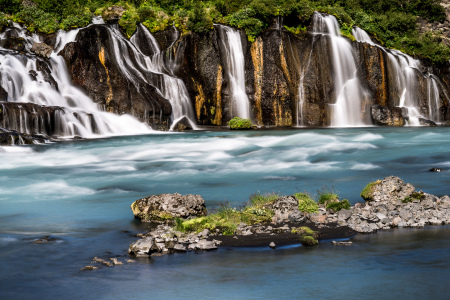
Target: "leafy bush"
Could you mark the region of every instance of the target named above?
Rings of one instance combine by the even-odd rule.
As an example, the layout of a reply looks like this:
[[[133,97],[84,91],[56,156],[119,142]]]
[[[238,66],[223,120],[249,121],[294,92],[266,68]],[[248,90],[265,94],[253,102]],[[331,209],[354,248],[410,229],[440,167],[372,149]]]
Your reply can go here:
[[[0,30],[2,30],[4,26],[7,26],[8,25],[8,21],[5,15],[5,14],[0,12]]]
[[[204,34],[208,32],[212,29],[213,29],[213,22],[208,18],[207,18],[205,10],[199,2],[194,2],[196,3],[193,10],[189,15],[189,18],[186,25],[188,30],[201,34]]]
[[[334,210],[335,212],[339,211],[343,209],[347,209],[346,210],[350,209],[350,202],[346,199],[344,199],[344,200],[336,202],[332,202],[328,204],[327,204],[326,208]]]
[[[292,231],[291,232],[300,236],[300,242],[301,242],[303,246],[311,247],[312,246],[318,245],[318,242],[317,238],[319,237],[319,233],[310,229],[309,227],[304,226],[302,227],[292,229]]]
[[[339,197],[332,187],[332,189],[328,189],[324,188],[322,190],[318,191],[318,203],[326,205],[332,202],[336,202],[339,201]]]
[[[271,193],[261,194],[259,191],[258,193],[252,194],[250,197],[250,205],[253,206],[257,207],[261,207],[265,205],[273,202],[277,199],[280,198],[280,195],[275,193]]]
[[[250,129],[252,126],[252,124],[250,120],[248,119],[244,119],[237,117],[235,117],[229,121],[228,124],[229,125],[231,129],[235,130],[244,129]]]
[[[246,8],[226,17],[225,19],[228,24],[237,28],[244,29],[248,37],[249,41],[253,42],[257,36],[259,36],[266,27],[262,21],[255,17],[257,12],[250,8]]]
[[[67,31],[74,28],[84,27],[88,25],[90,25],[89,24],[91,20],[91,13],[88,8],[83,11],[80,11],[80,13],[76,15],[70,15],[63,19],[60,25],[60,28]]]
[[[45,12],[39,8],[30,6],[24,7],[22,5],[22,9],[14,16],[14,21],[26,24],[30,32],[34,32],[36,30],[43,32],[48,34],[56,32],[59,28],[59,22],[57,16],[53,14]]]
[[[299,211],[304,212],[313,213],[318,212],[318,205],[308,194],[304,193],[297,193],[293,195],[298,199],[298,205]]]
[[[127,36],[130,37],[134,34],[135,30],[136,32],[137,23],[140,19],[138,13],[134,7],[130,6],[128,6],[122,16],[118,23],[124,30]]]
[[[21,1],[19,0],[0,0],[0,12],[10,14],[14,14],[18,12],[20,8],[20,5]]]

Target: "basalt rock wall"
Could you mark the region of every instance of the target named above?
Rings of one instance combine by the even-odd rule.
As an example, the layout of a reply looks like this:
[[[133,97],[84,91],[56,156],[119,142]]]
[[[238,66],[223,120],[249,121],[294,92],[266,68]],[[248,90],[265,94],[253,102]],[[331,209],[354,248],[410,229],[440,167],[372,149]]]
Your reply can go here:
[[[240,32],[245,61],[245,90],[250,103],[252,120],[255,124],[273,126],[330,126],[333,115],[333,107],[338,96],[334,84],[334,69],[330,40],[326,35],[314,34],[309,31],[296,36],[279,26],[270,28],[253,42],[248,42],[245,32]],[[120,69],[120,63],[114,54],[112,42],[105,25],[94,25],[79,31],[76,42],[68,44],[60,54],[64,56],[74,83],[81,88],[96,102],[105,106],[106,110],[116,113],[130,113],[153,126],[170,123],[171,104],[158,91],[158,87],[136,77],[131,81]],[[167,73],[182,79],[187,88],[197,124],[202,125],[225,125],[233,116],[231,112],[230,80],[225,69],[225,54],[221,46],[220,36],[216,28],[203,35],[192,33],[181,35],[174,27],[153,35],[166,56]],[[393,107],[400,106],[402,92],[391,56],[381,47],[364,43],[351,42],[355,61],[357,65],[357,75],[364,90],[364,95],[361,102],[361,119],[367,124],[372,124],[371,107],[378,105]],[[420,68],[414,71],[416,85],[413,92],[417,100],[417,108],[423,116],[431,118],[431,110],[436,109],[440,123],[450,120],[449,101],[450,72],[448,66],[434,66],[425,60]],[[438,101],[430,104],[430,75],[437,81]],[[149,46],[147,52],[145,45],[138,45],[143,54],[150,56],[154,53]],[[130,49],[126,47],[119,50],[126,52],[131,60],[138,60]],[[145,70],[139,70],[152,78],[151,82],[158,82],[157,75]]]

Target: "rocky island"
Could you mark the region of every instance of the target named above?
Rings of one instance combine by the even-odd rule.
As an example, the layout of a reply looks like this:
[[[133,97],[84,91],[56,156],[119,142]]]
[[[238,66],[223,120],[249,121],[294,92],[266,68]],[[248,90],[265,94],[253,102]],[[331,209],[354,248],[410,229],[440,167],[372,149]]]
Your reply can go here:
[[[316,246],[320,240],[349,238],[359,233],[373,233],[379,230],[387,230],[398,227],[423,227],[427,225],[437,225],[450,224],[450,197],[446,196],[438,197],[415,189],[411,184],[405,183],[398,177],[391,176],[368,184],[360,195],[366,202],[348,206],[348,200],[340,200],[337,195],[330,193],[322,194],[318,203],[301,193],[290,196],[269,195],[264,196],[258,195],[254,196],[248,206],[240,209],[232,208],[226,205],[213,214],[207,215],[203,199],[198,195],[164,194],[141,199],[133,203],[131,207],[136,218],[153,225],[150,231],[138,235],[142,238],[129,246],[129,253],[133,256],[141,257],[150,256],[158,256],[175,252],[183,252],[195,250],[213,250],[220,246],[266,246],[274,248],[279,245],[300,243],[305,246]],[[337,245],[341,244],[348,245],[352,242],[333,242]]]

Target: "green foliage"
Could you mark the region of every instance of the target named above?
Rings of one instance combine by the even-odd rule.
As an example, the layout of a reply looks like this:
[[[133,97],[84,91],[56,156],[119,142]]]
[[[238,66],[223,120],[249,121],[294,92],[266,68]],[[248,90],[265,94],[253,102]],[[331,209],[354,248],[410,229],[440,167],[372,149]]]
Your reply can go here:
[[[140,20],[139,15],[137,11],[134,7],[130,6],[128,6],[122,16],[118,23],[124,29],[125,33],[129,39],[132,36],[136,30],[137,24]]]
[[[300,236],[300,242],[301,242],[303,246],[309,247],[313,246],[318,245],[318,241],[317,238],[319,237],[319,233],[310,229],[309,227],[303,226],[304,227],[295,228],[291,230],[291,232]]]
[[[234,234],[239,224],[244,223],[250,225],[271,222],[275,212],[265,207],[265,205],[270,203],[279,198],[279,195],[274,193],[270,194],[255,193],[250,198],[250,203],[242,208],[241,209],[233,208],[227,203],[221,204],[216,212],[205,217],[196,218],[188,220],[176,219],[176,230],[184,232],[194,231],[199,232],[205,229],[214,230],[218,229],[225,235],[230,235]]]
[[[188,30],[201,34],[205,34],[210,31],[213,27],[213,22],[206,16],[206,12],[200,2],[195,2],[194,8],[192,12],[189,14],[189,18],[186,25]]]
[[[286,25],[284,25],[284,28],[290,32],[296,35],[298,35],[302,33],[305,33],[307,30],[306,26],[298,25],[300,26],[294,27],[290,27]]]
[[[244,119],[237,117],[235,117],[229,121],[228,124],[231,127],[229,128],[235,130],[246,129],[251,129],[252,125],[251,121],[248,119]]]
[[[324,187],[320,190],[318,190],[318,203],[326,205],[332,202],[336,202],[339,201],[339,197],[337,193],[332,186],[332,188],[328,188]]]
[[[36,7],[27,6],[22,8],[14,17],[14,21],[26,24],[28,28],[28,30],[32,32],[36,30],[48,34],[56,32],[59,28],[59,22],[57,16],[53,14],[45,12],[42,10]]]
[[[248,37],[249,41],[253,42],[257,36],[259,36],[266,27],[262,21],[255,17],[257,12],[250,8],[246,8],[226,17],[225,19],[228,24],[237,28],[244,29]]]
[[[300,241],[304,247],[310,247],[315,246],[319,244],[318,240],[311,236],[302,236],[300,237]]]
[[[419,201],[424,199],[425,197],[424,193],[422,192],[413,192],[410,196],[406,197],[403,199],[402,200],[403,203],[407,203],[412,202],[416,200],[418,200]]]
[[[273,202],[277,199],[280,198],[280,195],[276,193],[271,193],[261,194],[259,191],[258,193],[252,194],[250,197],[250,202],[251,206],[257,207],[261,207],[265,205]]]
[[[352,33],[352,29],[353,27],[345,23],[341,26],[340,30],[341,34],[342,35],[348,38],[352,41],[355,41],[355,39]]]
[[[378,179],[377,181],[367,184],[365,188],[362,191],[360,195],[364,200],[368,201],[372,201],[373,199],[373,194],[375,187],[381,183],[380,179],[379,181]]]
[[[89,24],[91,20],[91,14],[90,10],[86,8],[85,10],[76,15],[70,15],[63,19],[60,25],[60,28],[67,31],[74,28],[84,27],[88,25],[90,25]]]
[[[8,21],[5,14],[0,12],[0,30],[2,30],[4,26],[7,26],[8,25]]]
[[[0,0],[0,12],[10,14],[14,14],[18,12],[20,8],[20,5],[21,1],[19,0]]]
[[[298,199],[298,205],[299,211],[303,212],[314,213],[318,212],[318,205],[308,194],[304,193],[297,193],[293,195]]]
[[[335,212],[339,211],[343,209],[347,209],[346,210],[350,209],[350,202],[346,199],[345,199],[341,201],[328,203],[326,207],[327,209],[331,209],[335,211]]]

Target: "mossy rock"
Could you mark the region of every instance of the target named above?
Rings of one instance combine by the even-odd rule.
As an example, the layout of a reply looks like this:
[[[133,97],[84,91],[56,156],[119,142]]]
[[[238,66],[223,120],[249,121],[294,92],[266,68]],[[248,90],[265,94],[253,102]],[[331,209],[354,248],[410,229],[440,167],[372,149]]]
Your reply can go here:
[[[382,183],[380,182],[382,181],[378,180],[377,181],[367,184],[365,188],[362,191],[360,195],[365,201],[373,201],[373,194],[375,190],[376,187]]]
[[[228,124],[232,130],[247,130],[252,129],[252,122],[248,119],[244,119],[237,117],[235,117],[229,121]]]
[[[306,247],[310,247],[318,245],[318,240],[311,236],[302,236],[300,239],[301,244]]]

